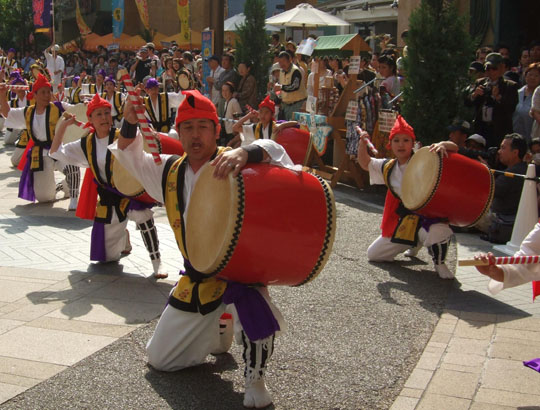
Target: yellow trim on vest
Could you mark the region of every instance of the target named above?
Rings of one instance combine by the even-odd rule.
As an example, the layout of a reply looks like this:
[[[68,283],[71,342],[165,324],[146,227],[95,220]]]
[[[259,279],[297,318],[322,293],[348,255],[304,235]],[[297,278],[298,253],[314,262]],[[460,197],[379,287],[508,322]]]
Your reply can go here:
[[[282,102],[287,104],[291,104],[302,100],[307,98],[307,92],[305,87],[303,87],[302,81],[302,77],[301,75],[300,85],[299,89],[295,91],[289,92],[282,91],[281,94]],[[301,70],[294,64],[292,64],[290,69],[286,74],[282,69],[280,72],[279,79],[279,83],[283,85],[290,85],[292,80],[292,75],[294,71],[299,71],[300,75],[302,74]]]
[[[155,117],[152,106],[151,102],[150,97],[144,97],[144,104],[147,112],[156,131],[164,132],[168,132],[170,129],[170,110],[168,106],[168,97],[167,93],[160,93],[158,96],[159,115],[159,119]]]
[[[167,177],[165,197],[164,198],[167,215],[170,225],[174,232],[177,244],[184,258],[187,258],[185,247],[182,236],[182,232],[184,231],[184,224],[183,217],[178,200],[178,171],[180,166],[187,157],[186,153],[171,166]]]

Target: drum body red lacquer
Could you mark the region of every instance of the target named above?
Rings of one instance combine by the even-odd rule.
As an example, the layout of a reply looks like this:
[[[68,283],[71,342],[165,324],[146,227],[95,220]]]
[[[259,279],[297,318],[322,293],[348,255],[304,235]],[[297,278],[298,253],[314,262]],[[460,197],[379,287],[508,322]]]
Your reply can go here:
[[[297,172],[267,164],[253,164],[245,167],[237,178],[230,177],[224,181],[212,177],[213,168],[209,166],[202,171],[192,194],[187,215],[186,227],[186,246],[190,263],[199,271],[210,276],[217,275],[222,278],[248,284],[255,283],[269,285],[301,285],[313,279],[323,268],[331,252],[335,231],[335,205],[332,191],[326,181],[306,172]]]
[[[308,131],[292,127],[290,128],[286,128],[282,131],[278,133],[275,139],[276,142],[283,146],[293,163],[303,165],[305,161],[311,139]]]
[[[419,214],[427,217],[448,219],[449,223],[456,226],[473,226],[489,209],[494,194],[494,178],[488,167],[481,163],[456,153],[448,153],[448,157],[429,151],[429,147],[424,147],[414,154],[408,164],[403,177],[402,186],[402,200],[405,207]]]

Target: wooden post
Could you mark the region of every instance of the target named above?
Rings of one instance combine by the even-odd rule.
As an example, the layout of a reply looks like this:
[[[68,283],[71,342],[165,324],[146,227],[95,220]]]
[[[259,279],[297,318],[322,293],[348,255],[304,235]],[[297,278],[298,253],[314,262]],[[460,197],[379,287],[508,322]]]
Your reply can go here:
[[[224,9],[225,5],[224,0],[214,0],[216,1],[209,0],[207,2],[208,6],[208,10],[210,10],[210,28],[214,31],[213,35],[214,41],[214,54],[222,56],[223,52],[224,42]]]

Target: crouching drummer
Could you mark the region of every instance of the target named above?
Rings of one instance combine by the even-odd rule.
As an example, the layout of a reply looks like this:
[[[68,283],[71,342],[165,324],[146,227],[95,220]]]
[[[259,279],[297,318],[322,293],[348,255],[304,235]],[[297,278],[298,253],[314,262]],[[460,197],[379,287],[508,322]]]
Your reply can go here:
[[[446,266],[445,261],[449,242],[453,233],[447,222],[438,219],[426,218],[417,215],[405,208],[400,198],[401,193],[402,179],[407,165],[413,154],[413,147],[416,137],[413,128],[399,114],[389,136],[389,146],[395,157],[394,159],[377,159],[369,156],[367,142],[368,134],[364,132],[360,136],[358,152],[358,161],[362,168],[370,173],[370,184],[385,184],[388,188],[381,227],[382,233],[368,248],[368,260],[378,262],[390,262],[399,254],[405,252],[405,256],[415,256],[422,246],[426,246],[433,260],[435,270],[442,279],[454,279],[454,273]],[[436,145],[433,149],[444,153],[445,145]]]
[[[283,329],[283,320],[280,313],[270,300],[267,289],[223,281],[216,278],[205,278],[190,265],[184,243],[186,215],[190,205],[190,197],[202,167],[209,162],[215,167],[214,174],[215,178],[225,178],[231,172],[235,177],[248,162],[270,162],[276,165],[293,165],[281,146],[270,140],[259,140],[249,146],[232,150],[216,146],[220,128],[216,110],[211,101],[194,90],[188,90],[179,107],[176,119],[176,129],[185,151],[184,156],[161,155],[161,164],[157,165],[150,154],[144,153],[142,137],[137,130],[137,118],[132,105],[128,101],[124,114],[124,122],[118,142],[109,146],[115,157],[126,169],[136,177],[151,196],[165,205],[169,221],[185,260],[186,271],[172,291],[168,303],[147,346],[148,361],[157,370],[174,371],[203,363],[209,354],[224,353],[229,349],[232,339],[226,340],[220,336],[220,320],[228,303],[238,315],[240,329],[236,333],[244,347],[245,373],[245,386],[244,407],[264,408],[271,403],[272,399],[265,385],[264,376],[266,365],[272,354],[276,332]],[[247,307],[240,302],[246,298],[251,299],[254,303]]]

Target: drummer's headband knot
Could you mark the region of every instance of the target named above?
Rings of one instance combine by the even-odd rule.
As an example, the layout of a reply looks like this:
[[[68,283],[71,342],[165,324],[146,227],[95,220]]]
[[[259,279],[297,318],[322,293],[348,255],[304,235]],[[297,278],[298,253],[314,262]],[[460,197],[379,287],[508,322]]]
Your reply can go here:
[[[390,149],[390,143],[394,137],[398,134],[404,134],[410,136],[414,142],[416,138],[414,130],[406,121],[402,116],[398,114],[394,124],[390,132],[389,139],[389,143],[387,148]]]
[[[94,110],[103,107],[107,108],[111,108],[111,104],[106,100],[100,97],[99,94],[95,94],[93,98],[88,105],[86,114],[88,118],[90,117]]]
[[[216,109],[213,103],[209,99],[205,97],[197,90],[190,90],[182,92],[185,97],[178,108],[176,120],[175,124],[177,128],[181,122],[191,119],[208,119],[214,122],[215,126],[219,126],[219,121]]]

